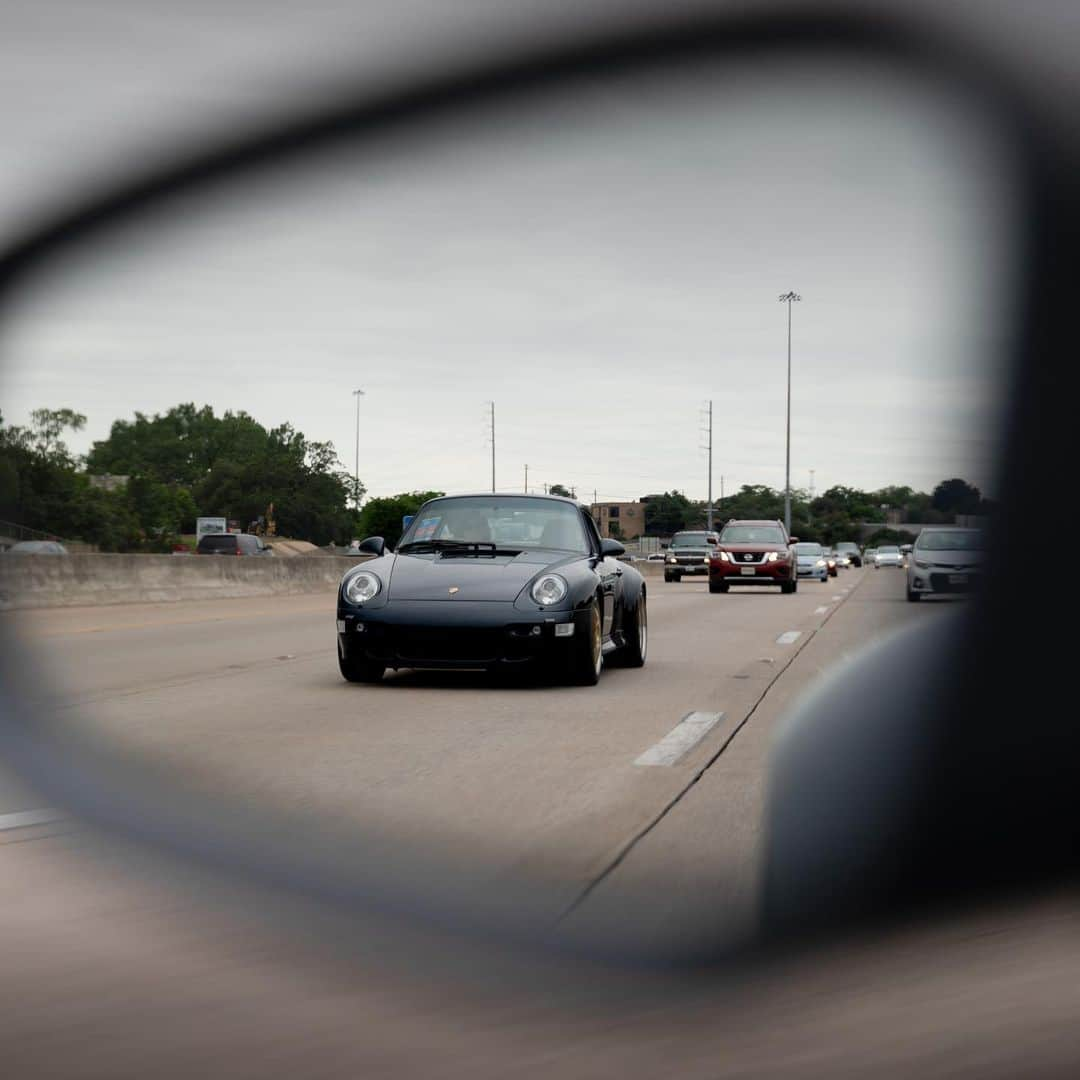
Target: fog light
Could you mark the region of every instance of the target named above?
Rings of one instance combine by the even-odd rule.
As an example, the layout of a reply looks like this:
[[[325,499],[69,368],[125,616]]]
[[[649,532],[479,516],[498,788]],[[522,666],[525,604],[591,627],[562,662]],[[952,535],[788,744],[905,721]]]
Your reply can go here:
[[[530,635],[535,637],[540,635],[542,631],[540,625],[534,625],[530,631]]]
[[[555,637],[568,637],[573,636],[575,629],[575,625],[572,623],[555,624]]]

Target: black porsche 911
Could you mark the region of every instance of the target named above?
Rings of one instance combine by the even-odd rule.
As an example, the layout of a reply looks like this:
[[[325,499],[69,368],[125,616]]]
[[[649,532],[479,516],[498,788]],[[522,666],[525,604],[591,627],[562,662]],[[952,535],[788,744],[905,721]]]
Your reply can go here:
[[[387,668],[426,668],[509,669],[517,665],[539,664],[559,680],[579,685],[595,685],[605,658],[634,668],[644,665],[647,646],[646,584],[640,572],[617,558],[625,549],[617,541],[601,538],[590,515],[573,500],[552,496],[490,494],[440,497],[423,504],[392,552],[378,536],[365,540],[360,548],[378,556],[349,570],[341,580],[337,609],[338,655],[341,674],[351,682],[378,682]]]

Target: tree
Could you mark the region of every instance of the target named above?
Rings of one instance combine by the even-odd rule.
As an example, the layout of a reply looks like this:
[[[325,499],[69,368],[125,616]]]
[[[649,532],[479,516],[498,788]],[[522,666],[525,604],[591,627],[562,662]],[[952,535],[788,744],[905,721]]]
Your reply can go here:
[[[645,521],[647,533],[654,535],[669,535],[688,528],[691,522],[696,522],[700,512],[686,495],[676,490],[647,496],[641,501],[645,502]]]
[[[334,540],[347,541],[356,531],[356,512],[347,505],[356,486],[341,466],[332,443],[312,441],[287,422],[269,430],[245,412],[227,412],[218,418],[211,407],[184,403],[152,417],[137,412],[133,421],[119,420],[113,424],[108,439],[94,443],[86,462],[90,471],[130,475],[134,505],[144,530],[153,537],[180,524],[193,528],[196,514],[233,518],[245,524],[265,514],[273,503],[279,534],[323,544]]]
[[[403,517],[415,515],[423,503],[431,499],[441,496],[442,492],[429,491],[423,492],[414,491],[393,496],[370,499],[361,510],[359,517],[359,535],[365,538],[371,536],[381,536],[390,547],[396,546],[404,530],[402,522]]]
[[[950,514],[979,514],[982,498],[978,488],[957,477],[943,481],[936,486],[932,495],[932,508],[940,512]]]
[[[561,484],[556,483],[551,485],[548,490],[550,494],[569,498],[573,497],[571,492],[568,488]]]

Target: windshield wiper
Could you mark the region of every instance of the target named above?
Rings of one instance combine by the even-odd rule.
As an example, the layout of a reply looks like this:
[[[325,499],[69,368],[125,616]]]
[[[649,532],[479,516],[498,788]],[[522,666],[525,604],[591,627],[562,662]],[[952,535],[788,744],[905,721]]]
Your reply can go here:
[[[493,557],[499,554],[518,554],[518,551],[500,551],[495,543],[487,542],[472,542],[444,539],[434,539],[432,540],[414,541],[408,542],[398,547],[397,552],[435,552],[445,556],[483,556]]]

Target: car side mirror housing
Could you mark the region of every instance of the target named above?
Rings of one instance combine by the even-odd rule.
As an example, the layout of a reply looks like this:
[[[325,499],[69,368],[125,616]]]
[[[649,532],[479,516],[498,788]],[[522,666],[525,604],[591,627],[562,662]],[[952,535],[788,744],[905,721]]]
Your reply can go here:
[[[789,544],[794,544],[800,541],[797,536],[789,536]]]
[[[600,552],[601,557],[617,557],[625,554],[626,550],[624,545],[613,539],[601,539]]]
[[[362,553],[369,553],[378,557],[383,555],[386,549],[386,545],[383,537],[379,536],[365,538],[359,545],[358,551]]]

